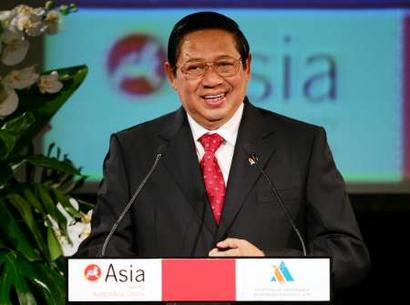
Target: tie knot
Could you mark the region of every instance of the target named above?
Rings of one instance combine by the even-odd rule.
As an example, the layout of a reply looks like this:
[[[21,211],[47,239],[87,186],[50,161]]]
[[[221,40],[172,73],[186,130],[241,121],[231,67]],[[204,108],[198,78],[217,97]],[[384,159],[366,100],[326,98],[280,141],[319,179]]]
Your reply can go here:
[[[220,146],[223,142],[224,140],[219,134],[215,133],[213,134],[205,134],[199,138],[199,140],[204,148],[205,152],[208,152],[215,153],[215,152]]]

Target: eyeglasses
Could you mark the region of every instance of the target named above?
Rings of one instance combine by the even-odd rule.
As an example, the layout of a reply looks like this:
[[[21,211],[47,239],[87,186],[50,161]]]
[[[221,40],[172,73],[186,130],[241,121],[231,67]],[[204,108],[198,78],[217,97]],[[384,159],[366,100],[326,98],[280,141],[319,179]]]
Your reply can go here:
[[[214,70],[219,76],[224,77],[230,77],[235,75],[238,71],[240,64],[243,60],[241,58],[237,59],[231,58],[224,58],[211,63],[203,62],[188,62],[179,67],[177,66],[181,71],[187,80],[193,80],[197,79],[202,78],[211,66],[212,66]]]

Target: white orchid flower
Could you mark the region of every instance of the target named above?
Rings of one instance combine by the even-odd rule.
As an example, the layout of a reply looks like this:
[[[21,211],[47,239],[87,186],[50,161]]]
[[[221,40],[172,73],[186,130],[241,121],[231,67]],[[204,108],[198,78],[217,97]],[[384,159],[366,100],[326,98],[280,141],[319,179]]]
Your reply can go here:
[[[42,7],[36,8],[26,5],[18,5],[14,9],[5,11],[0,11],[0,59],[5,65],[10,66],[16,65],[23,61],[27,54],[30,44],[26,36],[37,36],[44,33],[53,34],[58,33],[61,16],[57,10],[50,10]],[[35,72],[34,67],[32,66],[19,70],[13,70],[7,76],[0,80],[0,119],[16,110],[18,105],[19,98],[15,90],[27,88],[37,82],[41,93],[58,93],[63,87],[63,83],[59,81],[59,74],[55,71],[48,75],[41,76]]]
[[[0,83],[0,117],[4,117],[11,114],[12,113],[17,109],[18,105],[18,100],[19,102],[18,96],[14,89],[3,83]]]
[[[20,32],[24,31],[24,26],[29,18],[29,16],[31,13],[33,9],[32,7],[25,5],[17,5],[11,12],[9,19],[9,23],[7,27],[11,30],[14,31],[20,31]]]
[[[26,14],[21,14],[14,16],[10,23],[11,27],[14,27],[11,29],[16,29],[21,32],[25,30],[29,25],[31,23],[30,19],[30,15]]]
[[[2,27],[6,27],[8,24],[12,15],[11,11],[0,11],[0,23],[4,26]]]
[[[45,19],[46,31],[47,34],[56,34],[59,30],[60,18],[60,14],[56,11],[49,11]]]
[[[2,34],[2,42],[7,45],[12,43],[16,40],[25,40],[24,35],[23,33],[13,29],[8,28],[4,28],[4,30]]]
[[[70,256],[76,253],[80,244],[91,232],[91,225],[90,223],[92,210],[82,216],[81,221],[77,221],[71,216],[67,212],[62,205],[58,202],[57,208],[67,220],[67,232],[68,238],[61,235],[59,228],[54,225],[53,228],[55,231],[60,244],[63,251],[63,256]],[[68,200],[75,210],[79,210],[79,204],[75,199],[71,198]]]
[[[41,20],[42,16],[45,14],[45,10],[42,8],[37,8],[35,9],[29,6],[25,5],[18,5],[13,9],[12,14],[13,19],[12,17],[11,25],[15,27],[20,31],[24,31],[26,29],[27,21],[28,20],[35,22]]]
[[[36,8],[35,7],[32,11],[31,18],[34,22],[42,20],[45,14],[46,14],[46,10],[44,8],[40,7]]]
[[[39,36],[44,32],[46,27],[42,21],[37,21],[39,22],[30,22],[25,31],[26,35],[34,37],[35,36]]]
[[[57,71],[53,71],[51,74],[47,75],[40,76],[39,82],[38,84],[39,88],[42,93],[51,93],[51,94],[59,92],[63,87],[63,85],[59,80],[59,75]]]
[[[7,75],[4,79],[4,83],[11,87],[15,89],[23,89],[28,87],[35,83],[38,79],[39,78],[39,74],[35,72],[35,70],[34,66],[30,66],[20,70],[14,70],[7,74]]]
[[[45,221],[45,225],[49,228],[51,224],[51,229],[58,235],[61,235],[61,232],[58,223],[51,215],[47,214],[46,217],[48,221],[49,222]],[[57,233],[58,231],[58,234]]]
[[[81,222],[75,222],[77,223],[67,226],[67,233],[71,241],[71,243],[67,238],[61,237],[59,240],[63,253],[64,256],[70,256],[74,255],[77,251],[81,242],[91,233],[84,234],[84,232],[89,232],[91,231],[90,226],[89,224],[85,224]]]
[[[25,39],[23,34],[21,32],[13,31],[6,29],[2,34],[2,40],[5,44],[2,54],[2,62],[6,65],[11,66],[19,63],[24,60],[29,48],[29,42]]]
[[[73,255],[77,251],[79,244],[74,246],[74,242],[69,240],[62,232],[60,228],[58,223],[51,215],[47,214],[46,216],[48,221],[45,222],[46,226],[51,227],[57,240],[59,243],[64,256],[69,256]],[[67,226],[67,234],[70,235],[70,232],[68,232],[69,226]],[[59,204],[61,208],[61,205],[59,202],[57,206],[57,208]]]
[[[46,11],[42,8],[36,8],[34,9],[28,6],[22,5],[16,7],[15,12],[16,13],[11,22],[11,26],[15,27],[20,31],[24,31],[27,35],[32,36],[38,36],[42,34],[45,28],[45,26],[42,20],[44,15]]]

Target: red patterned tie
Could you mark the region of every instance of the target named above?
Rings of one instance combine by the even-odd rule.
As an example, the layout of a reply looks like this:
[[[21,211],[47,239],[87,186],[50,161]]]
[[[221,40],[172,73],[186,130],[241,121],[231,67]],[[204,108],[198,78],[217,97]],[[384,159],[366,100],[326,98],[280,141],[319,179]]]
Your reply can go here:
[[[224,179],[222,173],[215,156],[216,151],[224,141],[224,140],[220,135],[216,134],[204,134],[199,140],[204,148],[205,149],[205,153],[200,163],[208,196],[208,197],[212,210],[216,223],[219,224],[220,221],[225,194],[225,186]]]

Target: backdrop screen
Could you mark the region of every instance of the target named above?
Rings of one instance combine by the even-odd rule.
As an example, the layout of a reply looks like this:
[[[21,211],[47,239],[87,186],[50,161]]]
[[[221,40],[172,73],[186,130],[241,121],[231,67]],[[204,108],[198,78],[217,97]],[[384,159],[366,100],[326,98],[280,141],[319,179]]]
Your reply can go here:
[[[410,96],[409,91],[410,19],[405,9],[319,9],[301,9],[243,8],[214,9],[237,20],[250,43],[253,60],[253,73],[248,93],[251,102],[260,107],[324,127],[338,167],[349,185],[358,184],[369,186],[381,184],[401,185],[410,178]],[[79,12],[64,19],[63,30],[59,35],[48,37],[45,42],[45,64],[47,69],[73,65],[88,64],[89,74],[84,83],[51,122],[52,128],[43,139],[43,150],[53,141],[90,176],[89,181],[99,181],[102,177],[102,165],[111,133],[154,118],[178,108],[181,104],[167,81],[162,66],[165,59],[168,36],[174,23],[185,15],[198,10],[179,8],[80,8]]]

